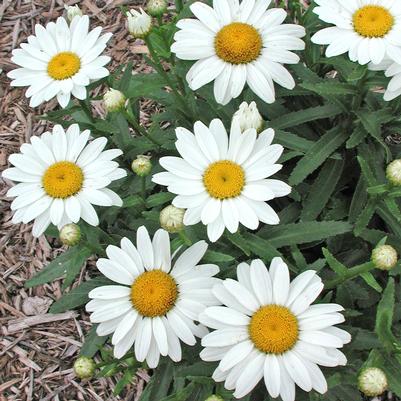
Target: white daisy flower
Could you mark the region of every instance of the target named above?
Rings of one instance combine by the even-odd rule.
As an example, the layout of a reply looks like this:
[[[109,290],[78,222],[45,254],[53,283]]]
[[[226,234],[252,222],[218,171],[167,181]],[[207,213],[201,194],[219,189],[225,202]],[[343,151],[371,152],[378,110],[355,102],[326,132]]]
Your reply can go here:
[[[230,390],[235,390],[234,396],[240,398],[249,393],[263,377],[270,397],[276,398],[280,395],[283,401],[295,401],[295,383],[305,391],[315,390],[320,393],[327,392],[327,383],[318,365],[333,367],[346,364],[346,357],[338,349],[351,340],[349,333],[333,326],[343,322],[342,307],[336,304],[321,304],[311,305],[323,289],[321,279],[312,271],[305,271],[291,282],[288,268],[281,258],[274,258],[268,271],[262,260],[253,260],[250,266],[245,263],[239,265],[237,271],[238,281],[227,279],[213,287],[213,293],[225,306],[208,307],[199,317],[201,323],[216,330],[204,337],[201,344],[206,348],[199,354],[204,361],[220,361],[213,375],[214,381],[225,381],[225,387]]]
[[[87,144],[91,132],[87,129],[81,133],[78,124],[73,124],[66,131],[59,125],[54,126],[52,133],[46,132],[39,137],[35,136],[31,137],[31,143],[21,145],[21,153],[9,155],[9,162],[14,166],[3,171],[2,178],[21,182],[7,191],[7,197],[17,197],[11,204],[11,209],[15,211],[12,221],[16,224],[21,222],[25,224],[34,220],[33,231],[33,236],[40,236],[51,223],[60,228],[69,223],[77,223],[81,218],[91,225],[99,225],[99,220],[95,210],[92,205],[107,206],[122,206],[122,200],[116,193],[107,188],[111,182],[126,176],[126,171],[120,168],[117,162],[111,160],[123,153],[118,149],[103,150],[108,142],[105,137],[100,137]]]
[[[89,16],[75,16],[69,27],[67,22],[63,17],[59,17],[56,23],[51,22],[44,27],[38,23],[35,27],[35,35],[28,36],[28,43],[22,43],[20,49],[13,50],[13,56],[11,60],[22,68],[15,69],[8,73],[8,77],[12,79],[11,85],[20,87],[29,86],[26,95],[30,100],[30,106],[35,107],[56,96],[61,107],[66,107],[70,100],[71,94],[75,97],[82,100],[87,97],[86,87],[92,81],[108,76],[110,72],[104,67],[110,60],[110,56],[100,56],[112,34],[110,33],[100,36],[102,28],[98,27],[89,32]]]
[[[274,129],[267,129],[257,136],[256,129],[249,129],[242,133],[238,119],[234,117],[229,138],[221,120],[217,119],[213,120],[208,127],[199,121],[194,124],[194,134],[184,128],[177,128],[176,133],[177,137],[176,148],[182,157],[162,157],[159,162],[168,172],[156,173],[152,179],[155,183],[168,186],[168,191],[178,195],[173,201],[174,206],[185,209],[184,225],[193,225],[201,222],[206,225],[209,239],[214,242],[221,236],[226,228],[232,233],[236,232],[240,223],[252,230],[258,229],[259,221],[268,224],[279,224],[279,218],[273,209],[265,202],[278,197],[286,196],[291,192],[291,188],[283,182],[275,179],[266,179],[281,169],[282,165],[276,163],[283,151],[283,147],[277,144],[271,145],[274,138]]]
[[[214,94],[217,102],[224,105],[240,95],[246,83],[254,93],[267,103],[273,103],[275,99],[274,82],[288,89],[293,89],[295,85],[294,79],[282,64],[295,64],[299,62],[299,57],[291,50],[304,50],[305,44],[301,39],[305,34],[305,30],[302,26],[291,24],[283,24],[287,14],[284,9],[279,8],[267,9],[270,4],[271,0],[234,0],[213,0],[213,8],[201,2],[196,2],[189,7],[197,19],[183,19],[177,22],[177,26],[180,30],[175,35],[175,42],[171,48],[178,58],[185,60],[198,60],[187,73],[187,81],[192,90],[196,90],[214,80]]]
[[[314,44],[328,45],[326,52],[326,57],[333,57],[348,52],[350,59],[362,65],[369,63],[380,64],[386,57],[401,63],[401,4],[396,0],[315,0],[318,5],[313,10],[322,21],[335,25],[318,31],[311,39]]]
[[[208,248],[205,241],[198,242],[183,252],[172,265],[172,257],[170,253],[170,242],[168,233],[162,229],[157,230],[151,242],[147,229],[142,226],[137,231],[136,248],[128,238],[121,239],[121,247],[111,245],[106,248],[108,259],[98,259],[97,268],[107,277],[119,285],[100,286],[89,293],[91,300],[86,306],[86,311],[93,312],[89,319],[95,323],[100,323],[97,328],[98,335],[103,336],[113,333],[114,356],[119,359],[126,354],[133,345],[136,359],[141,362],[145,360],[150,368],[155,368],[158,364],[160,356],[169,356],[175,363],[181,360],[182,354],[180,341],[191,346],[196,343],[195,336],[202,337],[208,332],[204,326],[195,324],[199,315],[207,306],[220,304],[210,289],[221,280],[212,277],[219,272],[218,266],[211,264],[198,265]]]

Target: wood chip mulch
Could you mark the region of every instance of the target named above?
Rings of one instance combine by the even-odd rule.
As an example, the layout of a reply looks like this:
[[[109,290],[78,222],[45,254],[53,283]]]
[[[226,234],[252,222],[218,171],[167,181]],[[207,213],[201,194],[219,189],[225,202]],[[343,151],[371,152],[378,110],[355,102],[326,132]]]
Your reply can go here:
[[[149,377],[144,371],[140,373],[119,397],[112,394],[118,378],[95,378],[84,381],[79,380],[72,371],[72,364],[77,357],[85,335],[91,327],[87,314],[82,311],[74,311],[53,315],[47,313],[50,305],[62,295],[61,280],[31,289],[24,289],[24,283],[45,265],[63,251],[59,243],[49,243],[44,236],[38,239],[31,237],[31,225],[13,225],[11,221],[10,199],[5,196],[10,183],[0,177],[0,401],[61,401],[92,400],[99,401],[136,400]],[[9,166],[7,161],[9,154],[19,152],[19,147],[33,135],[39,135],[51,128],[51,124],[37,118],[41,114],[58,107],[55,100],[34,110],[30,106],[24,95],[25,88],[12,88],[6,73],[15,67],[10,59],[12,50],[18,47],[33,31],[36,23],[45,24],[64,14],[64,3],[59,0],[1,0],[0,5],[0,92],[0,172]],[[106,31],[114,34],[108,46],[107,54],[112,55],[111,72],[116,66],[134,59],[135,72],[149,71],[140,54],[147,52],[143,42],[131,39],[125,28],[125,19],[121,11],[121,6],[133,7],[144,6],[145,0],[128,1],[124,0],[107,0],[103,1],[86,0],[82,1],[68,1],[69,5],[78,4],[84,13],[90,15],[92,28],[99,25]],[[87,279],[92,263],[84,269],[74,286]],[[152,104],[145,102],[143,114],[145,121],[151,112]],[[95,102],[93,110],[101,116],[104,112],[101,102]]]

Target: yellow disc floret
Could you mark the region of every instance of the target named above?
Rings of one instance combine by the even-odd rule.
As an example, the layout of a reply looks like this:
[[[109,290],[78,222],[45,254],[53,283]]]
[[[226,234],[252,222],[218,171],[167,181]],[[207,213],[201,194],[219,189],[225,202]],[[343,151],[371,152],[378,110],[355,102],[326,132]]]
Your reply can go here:
[[[293,313],[286,307],[278,305],[268,305],[262,307],[257,311],[254,314],[249,325],[249,331],[250,339],[261,352],[275,354],[280,354],[285,352],[292,348],[297,341],[299,332],[297,319]]]
[[[215,38],[215,50],[218,57],[227,62],[233,64],[245,64],[250,63],[255,60],[260,56],[261,50],[263,45],[262,38],[258,30],[251,25],[245,23],[235,22],[223,27],[217,34]]]
[[[203,176],[203,182],[207,191],[211,197],[222,200],[239,196],[241,193],[245,184],[245,174],[241,166],[229,160],[223,160],[211,164],[206,170]]]
[[[153,270],[142,273],[134,282],[131,287],[131,301],[135,309],[143,316],[149,317],[164,316],[174,305],[178,296],[178,291],[176,282],[170,275],[160,270]]]
[[[63,80],[71,77],[77,73],[80,69],[81,65],[81,61],[79,57],[75,53],[71,52],[61,52],[52,57],[48,64],[47,69],[48,75],[52,78],[56,80]]]
[[[353,16],[353,23],[355,31],[364,37],[375,38],[384,37],[392,28],[394,24],[394,18],[387,9],[381,6],[369,5],[361,8],[356,11]]]
[[[42,184],[45,191],[50,197],[63,199],[76,194],[81,190],[84,178],[83,172],[80,167],[73,163],[68,161],[61,161],[49,166],[45,172],[42,179]]]

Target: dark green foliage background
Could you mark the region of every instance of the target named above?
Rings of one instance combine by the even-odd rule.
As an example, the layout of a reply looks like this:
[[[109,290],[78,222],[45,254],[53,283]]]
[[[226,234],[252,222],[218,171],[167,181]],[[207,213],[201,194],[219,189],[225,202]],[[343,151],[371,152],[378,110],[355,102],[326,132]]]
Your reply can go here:
[[[67,109],[49,113],[45,119],[67,126],[76,121],[82,129],[91,129],[93,136],[108,136],[110,147],[118,147],[125,151],[119,162],[129,171],[131,161],[139,154],[150,153],[154,164],[152,174],[162,170],[156,161],[162,156],[176,154],[174,128],[180,125],[190,129],[197,119],[207,124],[214,118],[221,118],[229,129],[231,117],[241,102],[255,100],[269,127],[276,129],[275,143],[284,145],[283,169],[277,176],[294,187],[291,196],[274,200],[271,205],[280,213],[281,224],[277,226],[262,225],[258,231],[250,232],[244,229],[234,235],[226,233],[219,242],[210,246],[205,261],[219,264],[222,277],[235,277],[235,267],[239,262],[259,258],[268,264],[274,256],[283,256],[294,275],[308,269],[317,270],[325,283],[344,282],[324,291],[319,299],[323,302],[335,302],[345,306],[346,324],[342,326],[353,335],[353,341],[343,349],[349,360],[347,367],[324,369],[330,388],[326,395],[306,394],[297,388],[297,400],[357,401],[362,399],[356,384],[357,375],[362,366],[378,366],[385,370],[392,390],[401,398],[401,351],[400,264],[390,273],[374,270],[352,280],[345,280],[350,267],[368,262],[372,248],[381,241],[393,245],[401,254],[401,216],[399,200],[401,190],[389,188],[385,176],[386,165],[392,160],[401,157],[401,145],[388,138],[399,138],[401,101],[384,102],[381,94],[371,89],[388,84],[382,73],[369,72],[366,67],[350,62],[346,55],[329,59],[325,58],[320,47],[310,43],[310,35],[323,26],[310,9],[304,11],[297,0],[290,3],[289,20],[295,19],[307,29],[306,48],[300,64],[288,67],[298,82],[293,92],[277,87],[277,100],[272,106],[261,102],[249,90],[224,108],[214,102],[212,85],[203,88],[195,95],[185,84],[185,75],[191,64],[176,60],[169,50],[175,30],[175,20],[190,15],[187,2],[177,18],[170,23],[154,28],[148,40],[154,49],[147,62],[155,68],[155,73],[132,75],[132,64],[122,66],[108,78],[96,83],[92,87],[104,84],[122,91],[129,99],[128,113],[110,113],[105,120],[95,119],[90,112],[90,99],[80,104],[71,103]],[[80,223],[85,238],[79,245],[68,250],[27,283],[28,287],[51,281],[65,274],[64,288],[69,289],[89,255],[103,256],[107,244],[118,243],[123,235],[134,240],[136,229],[143,224],[152,232],[159,228],[159,211],[172,201],[173,196],[146,178],[146,198],[141,192],[141,179],[130,172],[127,178],[113,184],[112,188],[124,198],[124,206],[99,209],[101,225],[96,228]],[[216,364],[200,362],[198,355],[200,346],[185,349],[183,363],[175,364],[164,358],[141,397],[141,401],[202,401],[216,392],[227,400],[233,399],[231,394],[210,378]],[[108,339],[97,337],[93,328],[81,352],[92,357],[100,348],[102,360],[100,375],[124,372],[115,392],[120,393],[140,366],[130,354],[120,362],[113,359],[109,348],[101,346]],[[52,313],[83,306],[88,300],[87,294],[92,288],[109,282],[104,277],[96,277],[69,291],[51,307]],[[161,147],[137,132],[133,138],[130,128],[133,118],[136,122],[142,98],[151,99],[163,106],[164,111],[153,116],[148,133]],[[198,225],[185,229],[191,241],[207,238],[205,227]],[[270,400],[262,383],[246,400],[263,401]],[[184,243],[179,235],[171,235],[174,250]],[[57,230],[48,230],[49,235],[58,236]]]

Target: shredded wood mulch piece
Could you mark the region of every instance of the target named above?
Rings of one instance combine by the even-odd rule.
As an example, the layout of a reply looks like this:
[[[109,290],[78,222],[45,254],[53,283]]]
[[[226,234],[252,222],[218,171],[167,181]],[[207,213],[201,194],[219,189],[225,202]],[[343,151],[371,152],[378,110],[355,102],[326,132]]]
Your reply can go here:
[[[87,314],[83,311],[75,311],[52,315],[47,312],[51,304],[62,296],[62,280],[30,289],[24,289],[24,283],[64,250],[58,242],[50,243],[43,237],[36,239],[31,236],[31,225],[13,225],[11,221],[10,199],[5,196],[10,183],[0,177],[0,401],[72,401],[81,400],[110,401],[138,399],[145,383],[149,378],[146,372],[138,372],[132,383],[118,397],[112,394],[119,377],[107,378],[98,378],[82,381],[73,374],[72,366],[79,353],[85,335],[91,327]],[[6,73],[15,67],[10,59],[12,50],[18,47],[33,31],[36,23],[45,24],[64,14],[64,3],[60,0],[1,0],[0,5],[0,92],[0,172],[9,166],[7,161],[9,154],[18,152],[21,145],[29,140],[32,135],[40,135],[53,126],[37,117],[59,106],[55,100],[35,109],[30,108],[24,93],[27,88],[12,88]],[[91,27],[102,26],[105,32],[114,33],[106,52],[113,58],[109,68],[112,72],[116,66],[134,60],[135,72],[148,72],[149,68],[140,56],[148,50],[142,41],[134,41],[125,30],[125,19],[121,11],[121,6],[132,7],[145,6],[146,0],[129,1],[125,0],[84,1],[70,0],[69,5],[79,4],[83,12],[91,17]],[[143,102],[141,116],[145,125],[154,109],[152,102]],[[93,260],[83,270],[73,287],[88,278],[93,265]],[[105,115],[101,102],[94,102],[93,109],[96,114]],[[104,88],[100,88],[94,95],[101,95]]]

